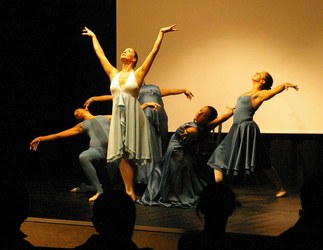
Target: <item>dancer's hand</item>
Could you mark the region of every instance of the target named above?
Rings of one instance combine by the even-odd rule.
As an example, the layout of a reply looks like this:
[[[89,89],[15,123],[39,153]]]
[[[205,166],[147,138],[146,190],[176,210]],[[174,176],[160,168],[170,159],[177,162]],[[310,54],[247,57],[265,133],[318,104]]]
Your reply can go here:
[[[88,111],[88,108],[94,101],[92,97],[87,100],[85,102],[83,106],[86,111]]]
[[[176,28],[175,29],[176,25],[177,24],[173,24],[173,25],[166,27],[160,29],[161,32],[164,33],[175,31],[179,30]]]
[[[196,141],[198,138],[198,132],[197,128],[193,127],[185,127],[180,135],[182,138],[181,142],[182,141],[188,140],[191,141]]]
[[[285,83],[284,88],[285,86],[285,90],[288,90],[288,88],[294,88],[297,92],[299,89],[298,85],[294,85],[289,83]]]
[[[40,141],[39,137],[36,138],[30,143],[29,150],[36,151],[39,145]]]
[[[225,107],[229,110],[227,111],[234,113],[235,107],[234,108],[227,106]]]
[[[141,105],[141,106],[143,110],[148,107],[154,108],[152,109],[155,111],[159,110],[157,109],[161,107],[163,107],[157,103],[153,102],[147,102]]]
[[[195,96],[188,90],[185,90],[185,92],[184,93],[189,100],[193,100],[191,99]]]
[[[97,35],[93,34],[95,33],[93,32],[89,29],[86,27],[85,26],[82,32],[82,35],[85,36],[95,37]]]

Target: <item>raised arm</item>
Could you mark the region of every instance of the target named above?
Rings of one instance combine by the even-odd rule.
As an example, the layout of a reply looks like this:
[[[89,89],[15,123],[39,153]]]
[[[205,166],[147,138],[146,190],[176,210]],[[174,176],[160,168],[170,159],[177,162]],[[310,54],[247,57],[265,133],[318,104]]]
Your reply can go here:
[[[220,116],[219,116],[212,121],[208,124],[209,129],[211,130],[218,126],[220,124],[224,122],[230,118],[233,114],[234,112],[234,108],[227,107],[228,111],[228,112]]]
[[[71,128],[57,133],[43,136],[40,136],[32,140],[30,143],[29,149],[35,151],[36,151],[40,143],[40,142],[47,141],[55,140],[63,138],[70,137],[83,133],[82,124],[83,123],[80,123]]]
[[[161,95],[162,97],[172,95],[185,94],[185,95],[190,101],[194,96],[189,90],[185,89],[172,89],[164,88],[160,88]]]
[[[83,106],[85,110],[88,110],[88,107],[94,102],[113,101],[112,100],[112,95],[104,95],[100,96],[95,96],[91,97],[87,100],[86,101]]]
[[[263,102],[268,100],[275,96],[276,95],[284,91],[284,90],[288,90],[288,88],[292,88],[298,91],[299,87],[296,85],[295,85],[288,83],[284,83],[280,85],[279,85],[272,89],[268,90],[263,90],[252,96],[252,104],[255,109],[259,108],[259,107]]]
[[[153,48],[141,66],[137,68],[136,72],[135,70],[136,78],[140,88],[142,83],[142,82],[149,70],[159,50],[165,33],[171,32],[173,31],[177,31],[176,27],[175,29],[176,24],[172,25],[167,27],[161,28],[159,32]]]
[[[118,73],[118,70],[113,66],[111,64],[105,55],[105,54],[94,32],[93,32],[89,29],[86,27],[83,28],[82,35],[84,36],[88,36],[92,38],[92,42],[94,50],[96,54],[99,59],[102,66],[104,70],[109,77],[112,82],[112,80],[114,75]]]

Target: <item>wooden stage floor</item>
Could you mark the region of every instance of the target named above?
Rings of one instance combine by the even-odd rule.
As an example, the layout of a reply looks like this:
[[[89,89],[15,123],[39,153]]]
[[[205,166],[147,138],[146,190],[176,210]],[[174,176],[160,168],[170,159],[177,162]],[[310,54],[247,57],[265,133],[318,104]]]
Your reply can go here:
[[[299,193],[297,188],[287,188],[288,192],[288,196],[283,198],[275,199],[273,190],[265,185],[233,185],[231,186],[242,205],[235,210],[228,223],[227,231],[233,233],[272,236],[276,236],[290,227],[297,221],[300,207]],[[80,180],[73,180],[71,181],[62,181],[30,182],[28,185],[30,192],[30,217],[36,218],[91,222],[92,210],[92,204],[88,202],[88,198],[93,194],[87,193],[71,193],[69,190],[78,184]],[[196,215],[194,208],[187,209],[179,208],[152,207],[136,204],[137,212],[136,226],[143,227],[160,228],[164,230],[180,230],[185,231],[198,230],[203,227],[203,222]]]

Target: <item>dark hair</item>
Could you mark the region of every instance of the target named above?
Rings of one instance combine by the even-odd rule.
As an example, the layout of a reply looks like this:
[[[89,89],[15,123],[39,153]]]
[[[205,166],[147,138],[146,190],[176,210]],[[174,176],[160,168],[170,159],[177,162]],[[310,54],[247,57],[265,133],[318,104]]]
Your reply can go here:
[[[273,79],[271,75],[267,72],[266,71],[265,78],[265,83],[262,89],[266,90],[270,90],[273,83]]]
[[[131,198],[124,191],[116,190],[110,190],[100,195],[94,203],[93,208],[93,216],[92,220],[95,227],[99,233],[107,233],[114,236],[124,238],[131,238],[133,233],[135,222],[136,212],[136,208]]]
[[[134,57],[136,58],[135,64],[134,62],[133,68],[135,68],[137,64],[139,57],[138,56],[138,52],[137,54],[136,50],[134,50],[134,55],[135,53]]]
[[[196,210],[198,215],[200,214],[208,215],[214,213],[220,214],[226,216],[230,216],[235,208],[236,202],[236,198],[234,192],[227,186],[221,183],[214,182],[205,187],[201,193],[197,206]]]
[[[215,119],[216,117],[217,119],[218,114],[216,109],[215,108],[211,106],[206,106],[209,108],[210,112],[209,117],[208,115],[208,120],[209,122]]]

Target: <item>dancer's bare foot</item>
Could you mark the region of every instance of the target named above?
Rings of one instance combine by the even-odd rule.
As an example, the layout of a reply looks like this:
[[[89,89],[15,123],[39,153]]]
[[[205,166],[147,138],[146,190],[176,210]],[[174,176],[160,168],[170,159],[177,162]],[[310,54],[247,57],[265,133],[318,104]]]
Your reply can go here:
[[[138,198],[138,196],[136,196],[133,192],[132,194],[128,194],[133,201],[135,202]]]
[[[284,189],[280,189],[275,195],[276,199],[277,198],[285,197],[287,195],[287,191]]]
[[[96,193],[96,194],[89,198],[89,202],[93,202],[99,197],[100,193]]]
[[[85,183],[81,183],[79,186],[72,189],[71,190],[72,193],[84,193],[88,190],[86,190],[86,185]]]

